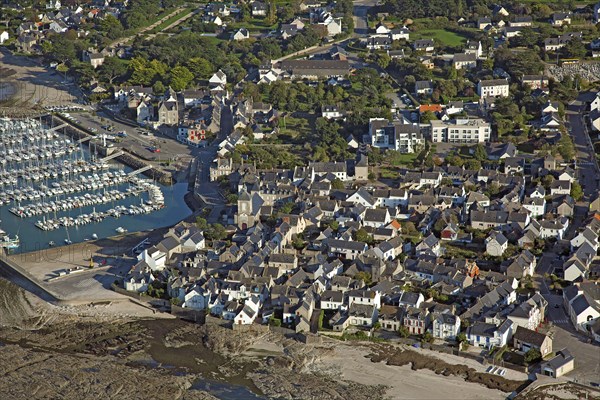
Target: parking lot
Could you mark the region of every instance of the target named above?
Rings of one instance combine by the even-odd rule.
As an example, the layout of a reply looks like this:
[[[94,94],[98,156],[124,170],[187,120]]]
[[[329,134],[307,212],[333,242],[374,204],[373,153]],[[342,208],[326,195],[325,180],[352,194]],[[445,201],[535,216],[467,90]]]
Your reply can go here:
[[[107,114],[100,111],[95,114],[88,112],[72,112],[67,114],[74,122],[95,133],[100,137],[95,140],[104,141],[102,135],[106,135],[106,144],[110,147],[120,147],[151,163],[162,164],[172,164],[174,169],[186,166],[193,157],[198,154],[200,150],[178,142],[174,137],[158,132],[153,133],[144,128],[130,126],[109,118]]]

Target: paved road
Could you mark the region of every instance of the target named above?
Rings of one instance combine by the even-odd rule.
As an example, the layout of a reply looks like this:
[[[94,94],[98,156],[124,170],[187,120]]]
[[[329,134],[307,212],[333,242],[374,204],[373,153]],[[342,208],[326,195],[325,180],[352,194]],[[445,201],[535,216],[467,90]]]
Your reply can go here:
[[[577,99],[568,105],[567,113],[569,129],[576,147],[577,153],[577,165],[579,176],[579,180],[583,187],[587,200],[598,193],[600,184],[600,170],[596,161],[594,152],[588,132],[587,127],[583,119],[583,114],[586,109],[586,101],[590,100],[590,93],[582,93]]]
[[[370,8],[376,4],[376,1],[368,0],[363,0],[361,1],[355,1],[354,3],[353,12],[354,16],[353,16],[355,28],[354,30],[357,35],[368,35],[368,21],[367,17],[369,8]]]

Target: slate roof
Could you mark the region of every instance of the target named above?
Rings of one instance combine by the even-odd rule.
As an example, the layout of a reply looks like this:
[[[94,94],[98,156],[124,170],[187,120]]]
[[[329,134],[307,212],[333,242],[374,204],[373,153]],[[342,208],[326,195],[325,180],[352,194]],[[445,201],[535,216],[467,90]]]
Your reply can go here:
[[[544,341],[546,340],[547,336],[543,334],[534,331],[523,327],[522,326],[518,326],[514,335],[513,338],[525,343],[531,344],[537,347],[541,347]]]

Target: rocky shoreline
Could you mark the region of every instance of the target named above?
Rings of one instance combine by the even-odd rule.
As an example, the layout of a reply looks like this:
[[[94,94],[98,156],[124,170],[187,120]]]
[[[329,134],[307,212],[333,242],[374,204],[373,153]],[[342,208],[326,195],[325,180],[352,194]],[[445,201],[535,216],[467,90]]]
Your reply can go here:
[[[446,362],[434,354],[422,353],[389,344],[354,342],[350,343],[328,338],[307,345],[270,331],[238,331],[222,326],[223,320],[210,319],[204,326],[173,319],[136,319],[120,315],[99,314],[88,308],[61,307],[48,304],[6,281],[0,280],[0,371],[0,394],[12,399],[29,399],[33,390],[35,398],[135,398],[214,399],[209,384],[199,385],[201,389],[193,388],[197,382],[213,382],[255,393],[264,398],[321,400],[330,399],[360,400],[413,397],[422,392],[435,397],[444,393],[456,396],[464,389],[477,394],[477,398],[505,398],[508,393],[518,391],[529,382],[503,378],[482,373],[481,367],[462,365],[461,359]],[[230,394],[228,398],[239,398]]]

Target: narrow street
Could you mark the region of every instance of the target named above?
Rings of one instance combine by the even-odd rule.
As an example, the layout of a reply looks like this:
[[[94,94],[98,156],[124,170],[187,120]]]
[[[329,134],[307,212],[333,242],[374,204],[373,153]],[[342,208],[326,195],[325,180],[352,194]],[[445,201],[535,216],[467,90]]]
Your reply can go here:
[[[572,137],[576,152],[576,165],[578,180],[582,187],[584,194],[584,198],[575,206],[575,216],[569,228],[567,238],[573,237],[581,226],[586,217],[589,210],[589,204],[599,192],[600,180],[600,173],[586,124],[584,120],[584,114],[586,110],[587,102],[591,100],[592,93],[585,92],[580,94],[576,100],[569,103],[567,110],[567,126]]]

